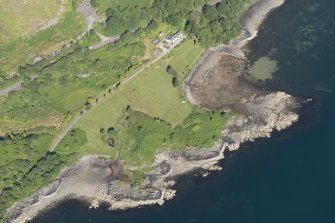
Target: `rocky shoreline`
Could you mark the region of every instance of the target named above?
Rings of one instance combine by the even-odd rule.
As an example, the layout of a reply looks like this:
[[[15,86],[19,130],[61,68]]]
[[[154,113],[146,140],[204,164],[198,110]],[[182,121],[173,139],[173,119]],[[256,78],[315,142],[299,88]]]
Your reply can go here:
[[[284,4],[286,0],[255,0],[253,4],[250,5],[248,9],[241,18],[240,21],[242,28],[242,32],[240,36],[236,39],[231,41],[229,45],[222,44],[214,48],[210,48],[194,67],[185,82],[186,83],[192,79],[195,73],[199,68],[202,65],[207,62],[209,57],[215,53],[218,52],[228,55],[243,59],[246,59],[245,52],[244,54],[243,49],[249,41],[257,37],[258,30],[260,26],[270,12]],[[184,89],[185,93],[188,91]]]
[[[172,187],[175,183],[178,176],[198,170],[212,171],[220,169],[218,165],[219,160],[224,159],[224,151],[233,151],[238,149],[241,143],[254,140],[263,137],[269,137],[273,131],[279,131],[288,127],[298,120],[298,116],[297,112],[301,105],[299,100],[283,92],[275,92],[264,96],[254,97],[247,100],[242,103],[244,107],[249,113],[248,115],[236,115],[230,120],[225,129],[221,133],[223,138],[209,149],[188,148],[187,150],[180,152],[176,152],[168,151],[158,154],[153,165],[153,170],[146,177],[143,183],[134,185],[123,180],[116,179],[112,180],[105,180],[110,174],[110,161],[97,156],[86,156],[74,165],[67,168],[60,175],[55,182],[37,192],[23,202],[13,207],[9,214],[6,222],[25,222],[31,219],[46,208],[52,207],[55,203],[68,198],[84,198],[89,200],[92,208],[98,208],[101,203],[110,205],[110,210],[126,209],[146,205],[158,204],[162,205],[165,201],[173,198],[176,192]]]
[[[173,198],[176,191],[172,188],[177,178],[181,175],[197,170],[219,170],[218,161],[224,158],[224,152],[237,150],[242,143],[264,137],[269,137],[273,131],[280,131],[290,126],[299,119],[298,111],[302,104],[301,100],[282,92],[275,92],[251,96],[235,103],[241,113],[234,115],[225,128],[221,133],[221,140],[212,147],[203,149],[195,148],[189,148],[181,152],[166,151],[157,155],[151,172],[147,174],[142,184],[135,184],[119,179],[110,179],[111,171],[111,161],[102,158],[94,155],[84,157],[74,165],[66,168],[54,182],[38,191],[29,198],[11,208],[8,213],[6,222],[11,223],[27,222],[45,209],[51,207],[56,203],[67,198],[84,198],[90,201],[92,208],[97,208],[102,203],[110,205],[110,210],[126,209],[146,205],[158,204],[162,205],[164,201]],[[248,40],[256,36],[258,27],[269,12],[282,4],[285,0],[257,0],[243,17],[241,23],[245,29],[242,36],[227,46],[221,46],[211,50],[202,58],[189,77],[188,81],[192,79],[195,72],[201,64],[205,63],[211,53],[218,50],[234,56],[245,58],[242,49]],[[198,104],[192,99],[192,95],[186,84],[184,89],[189,99],[194,105]]]

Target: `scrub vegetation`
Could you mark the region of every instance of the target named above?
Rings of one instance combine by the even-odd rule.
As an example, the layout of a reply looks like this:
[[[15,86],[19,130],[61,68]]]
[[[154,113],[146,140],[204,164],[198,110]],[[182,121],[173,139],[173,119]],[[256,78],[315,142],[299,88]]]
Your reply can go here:
[[[170,124],[163,120],[158,118],[152,118],[140,112],[128,111],[126,113],[127,119],[127,136],[122,144],[121,151],[121,158],[127,162],[127,164],[136,167],[143,165],[150,165],[154,159],[154,155],[158,152],[168,149],[173,150],[182,150],[189,147],[202,148],[207,148],[214,144],[219,139],[221,130],[223,129],[231,114],[207,111],[193,110],[191,114],[183,121],[183,123],[172,129]]]

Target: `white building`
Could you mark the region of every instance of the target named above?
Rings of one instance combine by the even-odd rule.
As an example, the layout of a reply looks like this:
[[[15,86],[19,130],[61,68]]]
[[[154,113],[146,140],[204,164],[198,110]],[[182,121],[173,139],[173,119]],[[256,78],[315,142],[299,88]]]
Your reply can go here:
[[[183,34],[181,30],[180,30],[174,34],[167,37],[166,40],[169,44],[172,44],[177,40],[183,36]]]

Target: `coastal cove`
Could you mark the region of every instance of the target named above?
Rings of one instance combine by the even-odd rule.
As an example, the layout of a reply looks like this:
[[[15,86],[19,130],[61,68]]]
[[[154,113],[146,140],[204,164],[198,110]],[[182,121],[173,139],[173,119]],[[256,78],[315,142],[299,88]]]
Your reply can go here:
[[[213,221],[236,222],[334,222],[335,183],[334,164],[333,159],[335,155],[333,137],[333,127],[335,123],[333,116],[335,109],[334,96],[335,84],[335,72],[334,61],[335,49],[333,44],[329,44],[335,37],[334,25],[335,9],[334,3],[330,0],[287,0],[285,4],[272,13],[265,22],[258,33],[258,37],[249,44],[250,52],[248,56],[252,63],[262,57],[270,55],[272,59],[277,61],[279,69],[273,75],[273,79],[265,83],[257,83],[269,89],[286,91],[292,94],[308,98],[313,98],[313,102],[304,107],[301,112],[299,121],[292,127],[279,133],[275,133],[271,139],[262,139],[252,143],[243,144],[241,149],[237,152],[229,153],[220,163],[224,170],[212,173],[206,178],[191,175],[180,178],[174,188],[177,192],[177,196],[162,206],[146,207],[124,211],[88,210],[88,204],[77,201],[65,201],[30,222],[36,223],[49,222],[53,223],[68,222],[138,222],[198,222]]]

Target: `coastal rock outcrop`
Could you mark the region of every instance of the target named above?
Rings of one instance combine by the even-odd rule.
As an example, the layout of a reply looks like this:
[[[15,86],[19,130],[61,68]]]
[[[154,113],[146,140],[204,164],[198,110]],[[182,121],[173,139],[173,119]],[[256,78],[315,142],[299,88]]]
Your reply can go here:
[[[24,222],[33,217],[43,209],[65,198],[85,198],[92,201],[91,206],[97,208],[101,202],[110,204],[110,210],[131,208],[143,205],[158,204],[163,204],[165,200],[170,199],[175,195],[175,190],[172,188],[178,176],[198,170],[217,170],[218,161],[222,159],[226,150],[232,151],[238,149],[241,143],[254,140],[261,137],[269,137],[274,130],[279,131],[288,127],[298,120],[298,116],[297,111],[300,106],[299,100],[283,92],[277,92],[258,96],[253,96],[241,102],[236,105],[242,113],[235,115],[228,123],[225,129],[222,130],[222,139],[210,148],[189,148],[184,151],[168,151],[157,154],[152,171],[148,173],[143,183],[134,185],[120,179],[114,179],[109,177],[111,173],[110,166],[110,162],[99,158],[98,156],[88,156],[84,157],[76,164],[65,169],[58,179],[53,183],[37,192],[32,196],[20,204],[16,205],[9,213],[7,222]]]
[[[236,105],[240,111],[244,111],[244,115],[235,116],[228,124],[227,128],[222,131],[223,140],[230,151],[238,149],[241,143],[249,141],[253,141],[258,138],[265,137],[270,137],[272,132],[275,130],[280,131],[290,126],[297,121],[299,116],[296,112],[300,106],[300,104],[297,99],[283,92],[275,92],[262,96],[252,97],[243,102]]]

